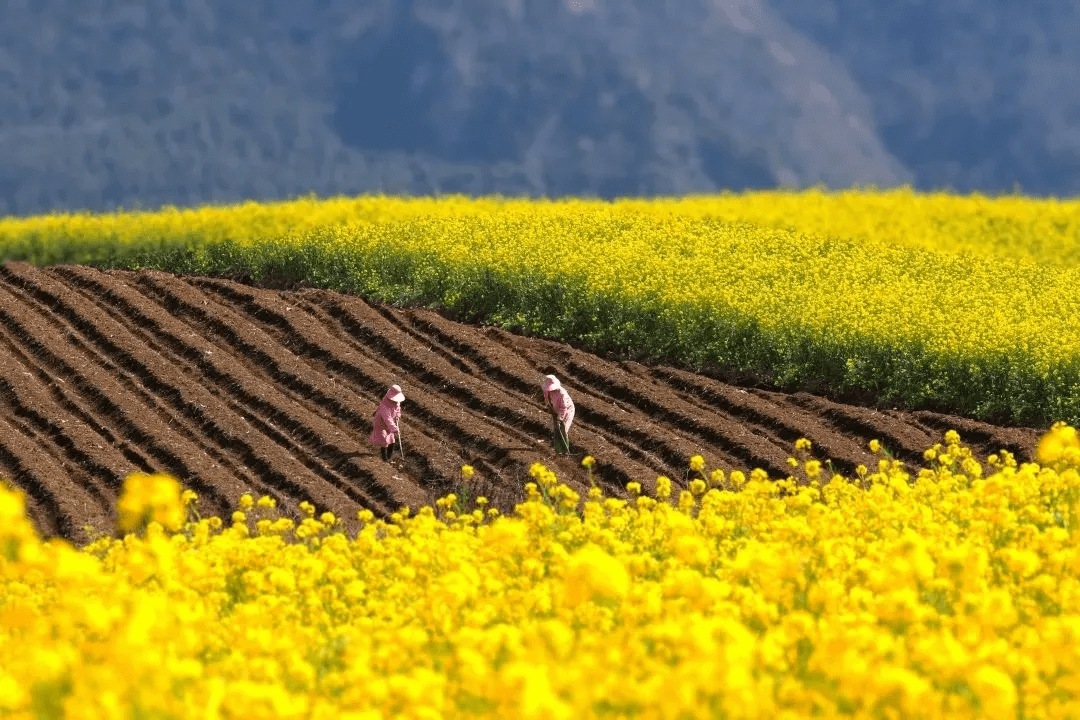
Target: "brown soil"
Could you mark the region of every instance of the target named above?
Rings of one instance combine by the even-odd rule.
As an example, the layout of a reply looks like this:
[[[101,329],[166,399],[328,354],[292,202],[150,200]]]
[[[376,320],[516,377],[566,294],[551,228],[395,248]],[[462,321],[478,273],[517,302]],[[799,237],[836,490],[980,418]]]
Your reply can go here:
[[[0,268],[0,476],[25,491],[30,515],[44,534],[85,541],[88,527],[112,529],[121,478],[133,471],[167,471],[199,493],[202,513],[229,514],[243,492],[272,495],[292,515],[304,499],[351,522],[362,506],[384,515],[405,504],[415,508],[449,492],[488,497],[505,512],[521,499],[531,463],[543,462],[580,490],[589,484],[580,461],[585,454],[596,456],[595,476],[608,494],[620,494],[632,478],[650,488],[659,473],[683,484],[690,456],[701,453],[710,469],[765,469],[774,478],[788,475],[785,461],[799,436],[813,440],[813,454],[844,474],[874,462],[866,443],[875,437],[914,470],[923,452],[952,427],[981,456],[1004,449],[1029,460],[1040,429],[1000,427],[940,413],[891,411],[842,404],[816,396],[738,387],[679,369],[605,360],[561,343],[456,323],[431,310],[383,307],[350,295],[314,289],[285,291],[256,288],[226,279],[182,277],[159,271],[105,271],[79,266],[36,267],[11,261]],[[403,455],[386,464],[366,441],[377,401],[394,382],[403,386]],[[559,376],[577,405],[570,458],[553,453],[539,384],[547,372]],[[459,468],[467,462],[477,469],[472,482],[462,483]]]

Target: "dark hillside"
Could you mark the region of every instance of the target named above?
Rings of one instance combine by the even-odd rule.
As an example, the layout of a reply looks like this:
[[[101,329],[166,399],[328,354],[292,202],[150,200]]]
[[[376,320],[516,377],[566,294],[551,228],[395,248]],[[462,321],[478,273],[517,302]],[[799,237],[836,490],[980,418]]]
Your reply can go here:
[[[773,6],[792,24],[845,63],[870,98],[884,145],[914,172],[919,187],[950,187],[962,190],[1011,191],[1017,186],[1026,193],[1068,195],[1080,194],[1080,12],[1076,3],[1041,2],[1023,3],[958,0],[867,3],[854,0],[773,0]]]
[[[1015,181],[1031,192],[1075,192],[1080,176],[1078,90],[1075,18],[1063,10],[1021,10],[990,2],[975,16],[958,1],[868,13],[847,1],[753,3],[569,0],[559,3],[534,0],[267,0],[257,3],[163,0],[133,3],[116,0],[7,0],[0,29],[0,213],[31,213],[57,209],[133,207],[358,192],[582,195],[667,194],[754,187],[870,184],[1010,188]]]

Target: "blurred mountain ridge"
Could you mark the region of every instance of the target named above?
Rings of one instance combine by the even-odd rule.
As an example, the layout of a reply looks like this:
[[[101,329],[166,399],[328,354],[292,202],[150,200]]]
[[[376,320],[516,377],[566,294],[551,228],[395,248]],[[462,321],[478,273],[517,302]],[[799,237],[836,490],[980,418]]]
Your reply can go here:
[[[1069,195],[1080,192],[1079,19],[1069,4],[950,1],[865,5],[849,0],[620,0],[306,0],[227,3],[204,0],[8,0],[0,30],[0,213],[26,214],[53,210],[133,208],[366,192],[582,196],[665,195],[772,187],[913,185],[922,189]]]

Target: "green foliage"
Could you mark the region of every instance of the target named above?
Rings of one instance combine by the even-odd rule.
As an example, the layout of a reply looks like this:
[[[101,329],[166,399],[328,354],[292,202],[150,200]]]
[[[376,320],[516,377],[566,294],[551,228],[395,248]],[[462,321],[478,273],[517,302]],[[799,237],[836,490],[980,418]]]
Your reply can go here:
[[[470,320],[482,320],[529,333],[573,341],[593,350],[748,373],[781,388],[856,394],[884,404],[940,409],[990,419],[1043,425],[1057,419],[1080,421],[1080,309],[1076,295],[1063,292],[1079,277],[1076,269],[1030,262],[1013,267],[996,258],[972,259],[969,255],[876,243],[872,237],[844,241],[703,218],[713,200],[683,202],[675,219],[668,204],[566,202],[555,204],[494,200],[417,200],[360,198],[106,216],[62,216],[0,221],[0,257],[46,264],[59,262],[238,276],[278,286],[301,282],[394,303],[443,306]],[[910,201],[900,194],[891,198],[899,208]],[[747,206],[769,200],[747,196]]]

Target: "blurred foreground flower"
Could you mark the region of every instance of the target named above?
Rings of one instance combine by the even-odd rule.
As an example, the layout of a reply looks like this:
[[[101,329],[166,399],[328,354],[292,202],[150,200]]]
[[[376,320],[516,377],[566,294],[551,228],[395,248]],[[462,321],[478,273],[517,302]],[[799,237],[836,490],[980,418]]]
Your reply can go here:
[[[1062,422],[1056,422],[1049,431],[1039,442],[1036,453],[1036,459],[1041,464],[1052,467],[1056,467],[1060,465],[1073,466],[1080,466],[1080,439],[1076,429]]]
[[[566,602],[572,607],[592,600],[607,601],[618,600],[626,596],[630,583],[630,576],[624,565],[617,558],[613,557],[596,545],[589,544],[573,554],[569,560],[565,577]]]
[[[124,533],[136,532],[143,529],[153,521],[170,530],[177,530],[183,525],[185,518],[185,509],[181,494],[182,489],[178,481],[170,475],[159,473],[134,473],[126,477],[117,508],[119,529]]]

